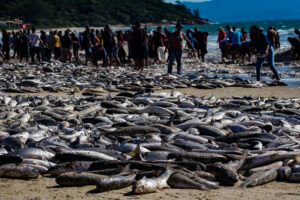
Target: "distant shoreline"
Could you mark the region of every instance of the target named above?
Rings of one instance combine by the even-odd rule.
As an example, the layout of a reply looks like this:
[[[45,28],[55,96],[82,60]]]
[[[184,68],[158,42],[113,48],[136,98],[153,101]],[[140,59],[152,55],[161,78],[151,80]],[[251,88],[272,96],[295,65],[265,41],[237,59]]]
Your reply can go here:
[[[199,18],[195,18],[197,19],[183,19],[179,21],[181,21],[183,25],[198,25],[215,24],[207,19]],[[141,23],[142,27],[146,26],[149,27],[168,26],[175,26],[177,22],[178,21],[174,21],[162,20],[162,22],[160,23]],[[37,30],[67,30],[67,29],[79,31],[82,31],[86,28],[84,27],[54,27],[52,28],[37,28]],[[133,25],[117,24],[113,24],[109,26],[113,29],[122,29],[129,28]],[[98,27],[96,26],[92,26],[91,24],[91,28],[99,29],[103,29],[105,27],[103,26]],[[20,30],[20,28],[18,29],[14,28],[12,29],[8,29],[6,30],[13,31]]]

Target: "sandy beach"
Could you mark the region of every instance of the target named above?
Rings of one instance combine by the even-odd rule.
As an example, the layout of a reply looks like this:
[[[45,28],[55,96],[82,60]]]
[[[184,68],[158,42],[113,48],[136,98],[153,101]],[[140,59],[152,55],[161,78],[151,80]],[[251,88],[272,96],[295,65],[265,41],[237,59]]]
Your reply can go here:
[[[231,87],[223,88],[210,89],[204,90],[205,89],[190,88],[178,89],[174,90],[188,95],[192,95],[200,97],[206,97],[215,96],[219,98],[236,96],[239,97],[247,96],[256,97],[265,97],[288,98],[296,98],[300,97],[300,88],[284,87],[273,87],[253,88]],[[22,95],[29,96],[45,96],[50,95],[64,97],[69,97],[70,95],[66,93],[58,92],[60,93],[43,92],[38,93],[25,93]],[[158,90],[154,92],[170,92],[173,90]],[[6,93],[9,95],[20,95],[20,93]],[[109,94],[106,92],[99,94],[102,96],[106,96]],[[82,93],[75,93],[74,96],[83,96]],[[110,95],[114,96],[118,93],[112,92]]]
[[[191,190],[168,189],[155,193],[144,195],[133,195],[130,187],[124,189],[101,193],[97,193],[95,190],[95,186],[77,187],[71,187],[63,188],[58,186],[55,182],[55,178],[43,177],[40,176],[37,180],[24,180],[0,179],[0,200],[31,200],[54,199],[70,199],[68,200],[84,199],[88,200],[97,199],[119,200],[128,199],[150,199],[154,200],[158,199],[163,200],[169,199],[202,200],[260,200],[262,199],[267,200],[280,199],[291,200],[300,199],[300,185],[295,183],[274,182],[261,186],[245,189],[224,187],[220,189],[211,191]],[[191,95],[208,97],[212,95],[220,98],[223,97],[241,96],[290,98],[296,97],[300,97],[300,88],[280,87],[254,88],[243,88],[233,87],[231,88],[222,88],[211,90],[202,90],[193,88],[187,89],[178,89],[177,91]],[[38,95],[45,96],[50,94],[56,96],[67,97],[70,95],[63,93],[34,93],[25,95]],[[156,92],[170,92],[170,90],[162,90]],[[75,96],[83,96],[79,93],[76,93]],[[108,93],[103,93],[104,97]],[[114,95],[117,93],[113,93],[110,95]]]
[[[295,184],[279,182],[274,182],[265,185],[247,189],[233,188],[222,188],[218,190],[207,191],[195,190],[166,189],[162,191],[155,193],[143,195],[133,195],[130,187],[124,189],[100,193],[95,192],[95,186],[76,187],[60,188],[55,182],[55,178],[37,178],[39,179],[29,181],[23,180],[1,179],[0,184],[0,200],[35,200],[54,199],[61,200],[65,199],[70,200],[77,200],[81,199],[90,200],[98,199],[117,200],[139,200],[147,199],[158,200],[176,199],[195,200],[263,200],[271,200],[278,199],[293,200],[300,199],[300,185],[295,183]]]

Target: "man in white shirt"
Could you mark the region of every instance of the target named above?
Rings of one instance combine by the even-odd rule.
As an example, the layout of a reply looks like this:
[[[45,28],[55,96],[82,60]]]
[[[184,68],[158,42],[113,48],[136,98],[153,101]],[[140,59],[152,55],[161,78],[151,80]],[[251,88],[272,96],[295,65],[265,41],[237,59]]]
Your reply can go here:
[[[35,28],[32,28],[32,32],[29,36],[30,48],[30,53],[32,61],[33,64],[34,62],[34,57],[36,53],[38,61],[39,63],[40,61],[40,42],[43,46],[44,45],[42,41],[38,35],[37,36]]]

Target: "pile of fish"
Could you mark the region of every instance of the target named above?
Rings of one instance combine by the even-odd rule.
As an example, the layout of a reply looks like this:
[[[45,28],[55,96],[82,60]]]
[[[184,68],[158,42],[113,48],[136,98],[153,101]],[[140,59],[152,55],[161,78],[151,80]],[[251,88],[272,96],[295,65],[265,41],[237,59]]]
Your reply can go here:
[[[101,192],[132,186],[133,193],[140,194],[156,192],[165,188],[178,188],[208,190],[217,189],[224,186],[252,187],[270,182],[276,179],[289,182],[300,182],[300,99],[289,99],[238,97],[219,99],[215,97],[205,98],[185,95],[179,92],[134,94],[127,92],[122,92],[114,96],[98,97],[74,97],[66,98],[51,96],[44,97],[19,95],[15,96],[0,95],[0,178],[34,179],[43,176],[54,176],[58,185],[62,187],[93,185]]]
[[[137,91],[142,91],[166,89],[185,88],[192,87],[204,89],[208,89],[228,87],[263,87],[268,86],[287,85],[282,82],[268,82],[258,83],[254,81],[240,78],[241,77],[229,77],[225,78],[219,77],[211,77],[205,74],[213,71],[210,66],[196,64],[186,67],[185,71],[198,69],[200,72],[196,77],[193,72],[183,76],[171,75],[166,74],[166,70],[164,66],[157,66],[157,71],[155,67],[151,67],[146,72],[142,73],[134,72],[130,66],[109,68],[99,68],[70,64],[57,63],[53,62],[40,65],[21,63],[2,64],[0,78],[0,91],[12,93],[37,93],[45,91],[48,92],[62,92],[72,94],[77,93],[81,93],[85,95],[100,95],[106,92]],[[220,72],[213,70],[215,74]],[[226,73],[232,73],[227,70]]]

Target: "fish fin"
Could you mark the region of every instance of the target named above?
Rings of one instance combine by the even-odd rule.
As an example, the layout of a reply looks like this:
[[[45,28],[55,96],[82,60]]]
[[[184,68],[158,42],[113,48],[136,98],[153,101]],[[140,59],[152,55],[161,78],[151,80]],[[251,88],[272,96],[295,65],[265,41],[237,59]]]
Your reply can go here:
[[[167,146],[165,142],[162,142],[161,147],[167,147]]]
[[[122,172],[129,172],[130,170],[130,166],[132,165],[129,164],[125,166],[122,170]]]
[[[294,159],[296,162],[300,162],[300,154],[297,154]]]
[[[126,155],[128,155],[132,157],[136,157],[137,155],[141,153],[140,147],[139,143],[136,148],[134,148],[136,149],[131,152]]]
[[[173,126],[173,122],[177,115],[177,112],[176,112],[172,115],[171,116],[168,122],[167,123],[168,126]]]

